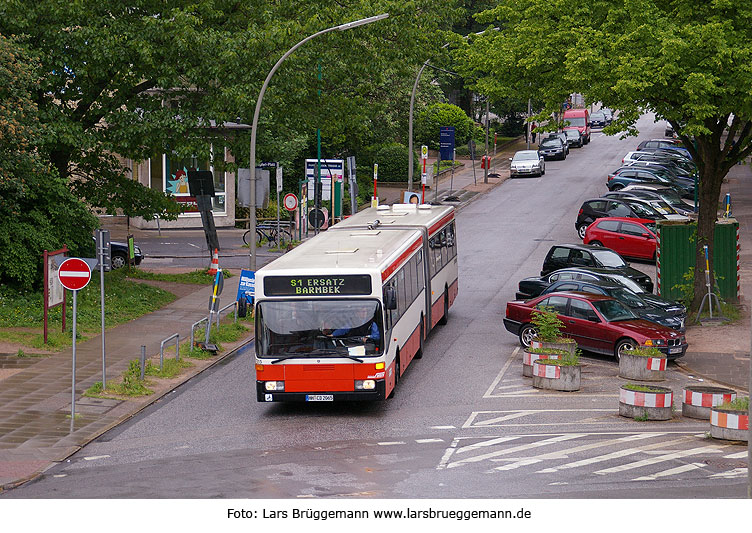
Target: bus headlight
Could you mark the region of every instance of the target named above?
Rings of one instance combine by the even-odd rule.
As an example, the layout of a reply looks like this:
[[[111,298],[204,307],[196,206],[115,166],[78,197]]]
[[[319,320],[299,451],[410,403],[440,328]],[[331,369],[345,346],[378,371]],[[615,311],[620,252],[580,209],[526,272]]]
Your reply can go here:
[[[265,390],[268,391],[284,391],[284,382],[282,381],[268,381],[266,382],[265,383]]]
[[[373,380],[359,380],[355,381],[355,389],[358,390],[371,390],[375,389],[375,381]]]

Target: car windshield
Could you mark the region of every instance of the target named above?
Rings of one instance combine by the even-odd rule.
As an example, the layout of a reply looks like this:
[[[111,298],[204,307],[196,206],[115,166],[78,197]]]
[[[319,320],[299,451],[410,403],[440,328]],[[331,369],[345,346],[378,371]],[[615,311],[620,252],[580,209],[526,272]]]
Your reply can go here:
[[[632,311],[619,301],[615,300],[600,300],[592,302],[594,306],[607,321],[610,322],[635,319],[637,317]]]
[[[646,290],[642,288],[639,284],[629,278],[625,276],[619,275],[610,275],[609,278],[619,282],[621,284],[629,289],[634,293],[639,294],[647,292]]]
[[[642,224],[652,232],[655,234],[657,229],[657,227],[656,223],[652,222],[643,222]]]
[[[592,253],[598,263],[599,263],[605,267],[616,268],[626,267],[627,266],[623,259],[615,252],[605,249],[600,250],[592,250]]]
[[[651,207],[660,213],[665,215],[668,214],[674,214],[676,213],[672,207],[669,204],[662,200],[650,200],[649,203]]]
[[[544,148],[557,148],[561,146],[561,142],[560,139],[556,138],[548,138],[541,143],[541,147]]]
[[[293,301],[263,301],[258,304],[256,318],[257,330],[257,353],[259,357],[294,357],[298,358],[328,356],[378,356],[382,352],[383,322],[380,302],[373,300],[295,300]]]
[[[629,307],[635,309],[635,308],[640,309],[648,307],[638,295],[626,288],[615,287],[607,292],[609,295],[623,303]]]
[[[565,130],[566,137],[579,138],[581,134],[580,134],[579,130]]]
[[[539,157],[538,153],[534,151],[525,151],[521,152],[517,152],[514,156],[512,161],[538,161]]]
[[[569,123],[569,126],[580,127],[585,127],[585,117],[569,117],[564,120]]]
[[[591,116],[591,120],[604,120],[605,118],[604,114],[602,113],[593,113]]]

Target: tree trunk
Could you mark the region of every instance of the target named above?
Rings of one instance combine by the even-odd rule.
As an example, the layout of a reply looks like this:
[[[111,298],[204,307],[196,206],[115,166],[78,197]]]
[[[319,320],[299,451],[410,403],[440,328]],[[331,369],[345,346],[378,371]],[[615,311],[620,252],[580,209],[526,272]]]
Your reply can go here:
[[[718,144],[704,138],[697,141],[697,150],[702,162],[699,166],[698,200],[699,206],[696,248],[696,256],[694,276],[694,294],[690,309],[696,312],[699,308],[703,297],[707,293],[706,278],[706,262],[704,250],[704,245],[708,245],[709,278],[712,290],[715,285],[713,263],[714,239],[714,233],[718,210],[718,205],[722,182],[729,169],[723,165],[723,158],[720,152]]]

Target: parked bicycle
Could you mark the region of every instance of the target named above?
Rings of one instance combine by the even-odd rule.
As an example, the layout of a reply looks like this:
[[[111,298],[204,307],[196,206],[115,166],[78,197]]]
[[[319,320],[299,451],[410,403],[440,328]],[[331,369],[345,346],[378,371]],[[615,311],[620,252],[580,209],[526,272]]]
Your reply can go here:
[[[284,243],[290,243],[293,239],[292,234],[288,227],[281,224],[279,234],[277,231],[277,227],[276,223],[261,223],[256,226],[256,245],[261,246],[267,243],[277,246]],[[251,231],[250,229],[244,232],[243,237],[244,244],[249,244],[249,239]]]

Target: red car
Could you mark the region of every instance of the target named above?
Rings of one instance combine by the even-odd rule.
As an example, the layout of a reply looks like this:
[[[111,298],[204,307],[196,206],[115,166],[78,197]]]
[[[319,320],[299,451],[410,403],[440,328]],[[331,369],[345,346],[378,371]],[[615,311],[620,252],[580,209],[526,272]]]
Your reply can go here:
[[[615,217],[607,217],[595,220],[585,231],[584,244],[600,245],[613,250],[623,256],[632,258],[654,260],[656,256],[656,245],[657,241],[655,220]]]
[[[652,346],[665,353],[670,360],[683,356],[687,348],[686,338],[683,334],[673,329],[642,319],[620,302],[608,296],[604,295],[576,292],[557,292],[539,296],[528,301],[513,301],[507,303],[504,325],[508,331],[518,336],[522,346],[527,347],[535,334],[535,328],[531,321],[532,311],[538,307],[548,307],[555,311],[564,325],[563,333],[576,341],[581,349],[613,356],[618,360],[621,353],[639,346]]]

